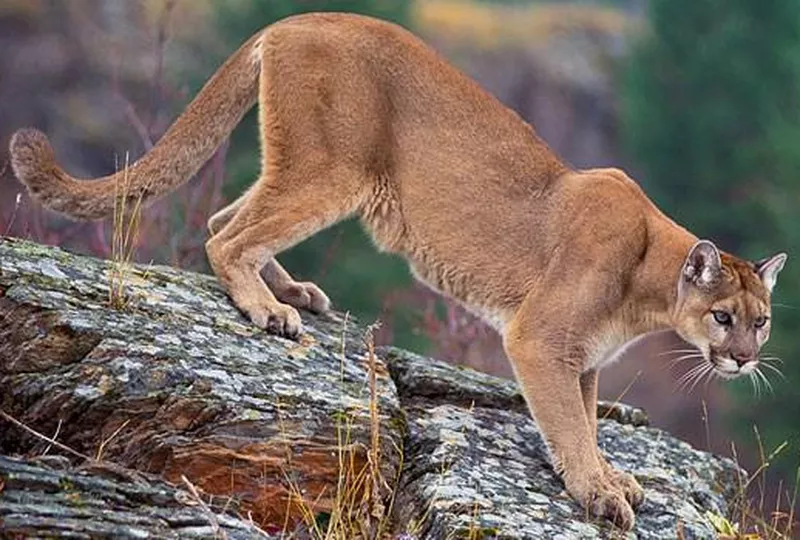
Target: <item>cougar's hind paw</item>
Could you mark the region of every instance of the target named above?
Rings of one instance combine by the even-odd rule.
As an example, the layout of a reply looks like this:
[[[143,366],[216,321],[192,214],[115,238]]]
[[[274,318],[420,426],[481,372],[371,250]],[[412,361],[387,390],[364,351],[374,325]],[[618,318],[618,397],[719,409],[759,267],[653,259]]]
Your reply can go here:
[[[266,330],[270,333],[281,336],[294,339],[298,337],[302,331],[302,323],[300,315],[296,309],[286,304],[277,304],[268,307],[250,308],[244,308],[243,310],[250,318],[253,323],[260,328]]]
[[[330,309],[330,301],[326,294],[316,285],[311,282],[292,282],[274,293],[283,302],[299,309],[305,309],[318,314],[322,314],[326,312]]]
[[[330,310],[331,302],[327,295],[315,284],[311,282],[302,282],[298,284],[303,287],[310,298],[308,308],[311,311],[318,314],[322,314]]]

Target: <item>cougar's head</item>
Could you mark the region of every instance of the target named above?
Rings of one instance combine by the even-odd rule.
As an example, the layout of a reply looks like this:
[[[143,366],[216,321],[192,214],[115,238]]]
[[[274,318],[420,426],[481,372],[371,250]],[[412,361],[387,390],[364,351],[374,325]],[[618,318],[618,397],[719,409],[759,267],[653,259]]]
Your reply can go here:
[[[758,366],[760,349],[769,338],[771,322],[771,293],[787,258],[786,254],[780,253],[756,262],[745,261],[719,251],[711,241],[701,240],[692,247],[682,267],[678,285],[675,324],[677,333],[685,340],[697,347],[717,375],[727,378],[753,373]]]

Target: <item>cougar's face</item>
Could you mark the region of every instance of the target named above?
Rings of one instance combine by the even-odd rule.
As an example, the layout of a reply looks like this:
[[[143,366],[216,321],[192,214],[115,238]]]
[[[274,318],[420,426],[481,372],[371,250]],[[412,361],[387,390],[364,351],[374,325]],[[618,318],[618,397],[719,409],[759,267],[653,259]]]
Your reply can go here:
[[[711,371],[724,378],[733,378],[743,375],[758,375],[761,348],[769,340],[771,323],[771,293],[777,277],[785,262],[787,255],[781,254],[756,262],[749,262],[718,252],[711,242],[701,241],[693,248],[684,265],[678,286],[678,303],[675,319],[677,333],[685,340],[698,348],[705,363],[705,369],[697,368],[697,372],[707,373]]]
[[[732,377],[753,372],[758,365],[760,350],[769,337],[771,316],[769,301],[746,290],[741,290],[731,295],[720,298],[699,298],[691,302],[691,307],[685,305],[685,315],[692,320],[685,321],[679,331],[686,340],[698,347],[705,359],[711,363],[718,374],[724,377]]]

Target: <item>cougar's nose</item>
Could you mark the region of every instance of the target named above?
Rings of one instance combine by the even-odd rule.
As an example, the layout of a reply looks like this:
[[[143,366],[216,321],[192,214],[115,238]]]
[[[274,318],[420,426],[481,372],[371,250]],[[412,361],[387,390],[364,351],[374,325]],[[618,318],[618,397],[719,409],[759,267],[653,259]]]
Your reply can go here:
[[[756,359],[756,355],[754,353],[746,352],[731,352],[731,357],[737,364],[740,367]]]

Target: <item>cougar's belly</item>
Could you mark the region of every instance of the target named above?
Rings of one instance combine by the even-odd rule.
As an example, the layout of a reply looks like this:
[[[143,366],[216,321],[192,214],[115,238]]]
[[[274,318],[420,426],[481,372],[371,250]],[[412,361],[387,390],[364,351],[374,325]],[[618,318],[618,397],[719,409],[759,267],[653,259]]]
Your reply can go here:
[[[410,271],[417,280],[436,292],[456,301],[474,315],[480,318],[499,332],[502,332],[506,322],[513,314],[513,310],[499,300],[492,293],[494,289],[478,276],[466,269],[446,262],[438,261],[423,257],[406,255]]]
[[[456,300],[469,310],[499,330],[516,310],[524,297],[530,269],[526,235],[522,228],[505,226],[495,210],[451,197],[446,202],[422,189],[412,192],[406,191],[404,197],[391,182],[379,178],[360,210],[362,222],[380,250],[401,255],[406,259],[415,278],[437,292]]]

